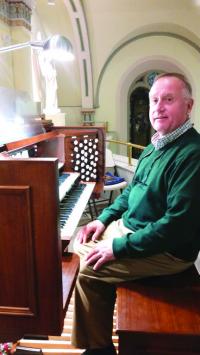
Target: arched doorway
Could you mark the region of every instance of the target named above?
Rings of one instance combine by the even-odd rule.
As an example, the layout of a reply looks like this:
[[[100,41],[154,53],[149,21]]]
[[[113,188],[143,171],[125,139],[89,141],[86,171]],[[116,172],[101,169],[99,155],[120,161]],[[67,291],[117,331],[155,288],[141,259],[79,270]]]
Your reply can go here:
[[[145,146],[150,143],[151,131],[151,127],[149,119],[149,89],[142,87],[137,87],[132,93],[130,97],[130,139],[131,143],[133,143]],[[142,151],[137,149],[133,149],[133,157],[137,159],[141,152]]]
[[[146,146],[151,142],[151,137],[154,132],[153,128],[151,126],[149,118],[149,91],[151,87],[156,76],[164,72],[160,70],[153,70],[145,73],[138,78],[135,83],[133,87],[132,91],[130,95],[130,135],[129,135],[131,143],[137,144],[139,145]],[[141,153],[141,149],[133,149],[133,157],[138,158]]]

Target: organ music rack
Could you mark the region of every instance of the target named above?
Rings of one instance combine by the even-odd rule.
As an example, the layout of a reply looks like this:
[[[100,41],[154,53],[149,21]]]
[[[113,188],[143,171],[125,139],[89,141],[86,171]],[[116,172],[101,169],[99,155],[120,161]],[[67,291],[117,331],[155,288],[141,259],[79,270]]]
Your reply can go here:
[[[76,276],[78,262],[75,255],[67,256],[62,256],[62,245],[59,216],[60,212],[59,201],[59,175],[65,172],[81,174],[81,167],[76,166],[76,155],[75,146],[87,140],[95,143],[98,158],[96,174],[85,178],[85,185],[93,184],[94,189],[92,195],[98,197],[103,187],[104,165],[104,132],[102,128],[88,127],[53,127],[52,131],[6,144],[0,149],[7,151],[11,157],[0,159],[0,166],[0,265],[1,281],[0,304],[0,341],[14,341],[21,338],[25,333],[40,334],[60,335],[63,328],[63,321]],[[27,158],[19,158],[13,155],[24,151],[29,153]]]

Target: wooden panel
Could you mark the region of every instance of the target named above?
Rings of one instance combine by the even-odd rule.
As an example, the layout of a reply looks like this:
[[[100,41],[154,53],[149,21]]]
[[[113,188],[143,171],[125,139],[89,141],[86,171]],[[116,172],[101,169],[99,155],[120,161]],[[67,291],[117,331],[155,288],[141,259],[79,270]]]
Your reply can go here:
[[[98,139],[99,163],[95,192],[96,196],[102,191],[104,171],[104,133],[102,129],[93,128],[81,129],[77,127],[70,128],[62,127],[48,133],[6,144],[6,150],[12,153],[22,149],[31,149],[31,154],[36,158],[18,159],[8,159],[0,160],[0,204],[1,208],[0,217],[0,266],[1,280],[0,305],[0,341],[15,341],[22,337],[24,333],[60,335],[63,329],[64,313],[68,304],[68,299],[77,273],[78,263],[73,257],[74,266],[66,259],[62,261],[62,254],[59,219],[58,168],[58,160],[65,162],[64,170],[69,170],[70,164],[71,135],[78,135],[82,140],[84,133]]]
[[[70,253],[68,253],[68,255],[62,258],[62,273],[63,293],[63,304],[64,312],[66,312],[72,293],[75,283],[79,268],[79,258],[76,254]]]
[[[0,186],[0,206],[2,206],[0,217],[0,249],[1,271],[1,282],[0,303],[0,314],[32,316],[36,315],[36,301],[35,279],[34,256],[34,248],[32,226],[30,186],[24,186],[19,187],[11,186]]]
[[[0,270],[4,269],[4,282],[7,294],[9,288],[9,294],[8,298],[10,303],[15,306],[15,310],[21,308],[22,314],[16,316],[11,308],[11,314],[0,313],[0,341],[10,340],[12,341],[21,338],[24,333],[42,333],[46,334],[59,335],[62,330],[63,324],[62,266],[61,243],[59,232],[59,211],[58,188],[58,163],[57,159],[44,159],[36,158],[34,159],[12,159],[8,161],[0,160],[0,179],[1,191],[7,191],[7,196],[1,194],[1,203],[5,205],[6,212],[2,209],[0,214],[1,218],[1,230],[4,235],[2,239],[3,241],[7,240],[6,253],[11,256],[9,261],[5,261],[0,258]],[[32,291],[32,304],[30,309],[34,316],[28,316],[28,311],[25,309],[30,301],[27,296]],[[28,281],[29,291],[23,292],[26,285],[26,281],[29,276],[29,270],[33,273],[32,281]],[[12,281],[8,286],[6,279],[8,274],[4,268],[8,268],[11,275]],[[1,298],[3,302],[1,310],[5,310],[6,300]],[[15,190],[14,200],[10,197]],[[31,263],[27,266],[25,260]],[[29,285],[34,285],[31,290]],[[12,186],[12,194],[9,192]],[[33,303],[33,297],[35,301],[35,306]],[[19,191],[23,192],[20,196]],[[10,312],[9,308],[6,313]],[[32,259],[28,261],[28,257]]]
[[[176,275],[151,278],[123,284],[118,288],[117,305],[117,332],[119,336],[119,355],[132,355],[132,353],[141,355],[146,354],[172,355],[181,354],[200,354],[200,278],[194,266],[186,271]]]
[[[65,161],[65,155],[64,142],[65,136],[61,134],[59,134],[54,137],[52,137],[50,143],[48,139],[45,141],[41,142],[37,144],[37,151],[35,152],[37,157],[53,157],[58,158],[60,162],[64,163]]]
[[[7,150],[10,152],[20,150],[23,148],[30,147],[30,146],[38,143],[39,142],[45,141],[50,139],[56,136],[56,133],[52,131],[45,134],[42,134],[44,133],[38,135],[26,138],[13,142],[8,143],[5,145]]]
[[[98,153],[97,176],[96,180],[91,179],[90,181],[95,181],[96,183],[93,193],[93,198],[99,198],[100,194],[103,190],[104,183],[105,167],[105,133],[103,128],[91,127],[54,127],[54,130],[58,133],[65,134],[65,165],[64,167],[65,171],[74,171],[74,165],[72,161],[73,159],[72,155],[74,151],[73,141],[72,137],[76,135],[78,142],[83,142],[85,137],[92,140],[98,139],[97,147]]]

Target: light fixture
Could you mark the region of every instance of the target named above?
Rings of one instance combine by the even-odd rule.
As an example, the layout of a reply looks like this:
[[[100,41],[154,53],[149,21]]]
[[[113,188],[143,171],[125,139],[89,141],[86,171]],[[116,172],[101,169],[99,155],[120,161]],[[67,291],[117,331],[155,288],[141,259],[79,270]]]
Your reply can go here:
[[[44,76],[45,80],[45,94],[46,98],[45,103],[45,107],[42,111],[47,115],[57,114],[59,111],[57,103],[57,83],[56,74],[55,61],[71,61],[74,59],[73,50],[72,46],[70,42],[66,37],[59,35],[53,35],[53,36],[44,41],[32,41],[5,46],[0,48],[0,53],[8,52],[23,48],[30,47],[39,51],[39,57],[38,55],[42,75]]]
[[[74,58],[73,49],[71,43],[66,37],[59,35],[55,35],[47,39],[43,44],[43,48],[46,54],[50,59],[60,61],[72,61]]]
[[[72,46],[70,42],[66,37],[59,35],[53,35],[53,36],[44,41],[32,41],[5,46],[0,48],[0,53],[8,52],[23,48],[30,47],[39,51],[39,57],[38,55],[42,75],[44,76],[45,80],[45,94],[46,98],[45,103],[45,107],[43,110],[44,113],[49,115],[56,114],[60,111],[57,104],[57,85],[56,74],[55,61],[72,61],[74,58],[73,50]]]
[[[44,41],[32,41],[21,43],[11,45],[3,47],[0,47],[0,52],[8,52],[23,48],[30,47],[34,49],[43,49],[46,53],[48,56],[50,60],[69,61],[73,60],[74,59],[73,50],[72,46],[70,42],[66,37],[59,35],[53,35],[53,36]]]

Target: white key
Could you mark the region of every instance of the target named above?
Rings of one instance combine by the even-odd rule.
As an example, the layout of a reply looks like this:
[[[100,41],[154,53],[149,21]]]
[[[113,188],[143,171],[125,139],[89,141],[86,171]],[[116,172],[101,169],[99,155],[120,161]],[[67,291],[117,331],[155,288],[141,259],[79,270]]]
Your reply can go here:
[[[61,201],[69,190],[70,190],[72,186],[77,179],[80,175],[79,173],[66,173],[70,175],[59,185],[59,200]]]
[[[73,235],[81,217],[85,209],[89,199],[92,193],[95,186],[95,183],[91,182],[87,183],[85,188],[82,193],[79,199],[74,207],[64,226],[62,227],[61,232],[61,239],[64,240],[69,240],[72,236]]]

